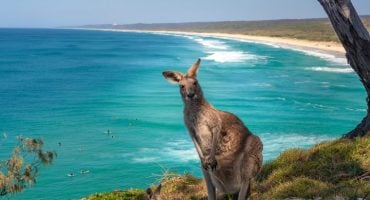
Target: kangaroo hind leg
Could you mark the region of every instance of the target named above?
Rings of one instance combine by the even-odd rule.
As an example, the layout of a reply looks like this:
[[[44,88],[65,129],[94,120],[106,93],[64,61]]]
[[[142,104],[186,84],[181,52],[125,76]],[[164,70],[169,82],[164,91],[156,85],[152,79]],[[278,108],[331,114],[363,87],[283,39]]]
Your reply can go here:
[[[232,194],[232,200],[238,200],[239,194],[239,192]]]
[[[240,189],[239,195],[238,196],[238,200],[246,200],[250,195],[250,185],[251,179],[246,179],[248,180],[243,181],[242,185]]]
[[[210,176],[207,171],[202,168],[203,174],[206,184],[208,196],[208,200],[216,200],[216,189],[213,184]]]

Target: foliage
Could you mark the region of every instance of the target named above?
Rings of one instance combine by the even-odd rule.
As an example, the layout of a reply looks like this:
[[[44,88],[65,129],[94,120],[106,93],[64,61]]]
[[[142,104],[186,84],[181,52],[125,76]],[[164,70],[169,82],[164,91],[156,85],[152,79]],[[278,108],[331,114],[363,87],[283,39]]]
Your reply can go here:
[[[51,164],[56,156],[56,152],[44,151],[43,148],[43,141],[40,139],[35,139],[25,138],[19,137],[17,146],[14,149],[12,154],[9,159],[5,160],[0,163],[0,196],[4,196],[10,194],[21,192],[21,191],[35,183],[36,183],[36,178],[38,174],[38,167],[42,164],[47,165]],[[33,158],[27,159],[28,155],[33,155]]]

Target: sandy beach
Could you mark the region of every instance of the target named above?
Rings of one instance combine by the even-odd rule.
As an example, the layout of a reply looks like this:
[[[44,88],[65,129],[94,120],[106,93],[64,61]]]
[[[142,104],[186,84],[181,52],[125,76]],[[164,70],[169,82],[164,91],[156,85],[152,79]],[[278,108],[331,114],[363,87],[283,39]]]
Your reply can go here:
[[[341,44],[336,42],[313,41],[305,40],[290,38],[272,37],[260,36],[249,35],[237,34],[217,33],[207,32],[202,33],[196,32],[190,32],[170,31],[134,30],[112,29],[88,29],[91,30],[116,31],[121,32],[144,32],[164,34],[171,34],[184,35],[206,37],[213,37],[229,39],[250,42],[265,44],[276,46],[283,48],[287,48],[300,51],[311,52],[330,55],[341,59],[345,59],[345,50]]]
[[[237,34],[217,33],[204,33],[188,32],[184,32],[162,31],[166,33],[194,35],[208,37],[218,37],[230,39],[235,39],[240,40],[251,41],[276,45],[283,47],[291,48],[295,48],[309,50],[313,50],[325,52],[333,54],[340,54],[344,55],[345,51],[343,47],[340,43],[332,42],[328,42],[314,41],[304,40],[289,38],[269,37],[261,36],[257,36]],[[162,32],[161,30],[157,32]]]
[[[324,53],[333,55],[337,57],[344,57],[345,51],[343,47],[340,43],[335,42],[331,42],[313,41],[288,38],[273,37],[259,36],[248,35],[238,34],[216,33],[207,33],[189,32],[167,31],[149,31],[152,32],[174,34],[191,35],[205,37],[215,37],[222,38],[239,40],[243,41],[254,42],[279,46],[283,48],[288,48],[292,49],[308,51],[312,51],[320,53]]]

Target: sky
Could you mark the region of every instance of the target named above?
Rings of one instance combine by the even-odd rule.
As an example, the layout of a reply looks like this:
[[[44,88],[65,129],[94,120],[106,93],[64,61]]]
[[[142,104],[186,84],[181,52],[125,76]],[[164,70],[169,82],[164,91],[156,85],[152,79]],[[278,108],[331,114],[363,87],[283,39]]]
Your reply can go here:
[[[317,0],[208,0],[0,0],[0,27],[50,27],[73,26],[92,24],[105,24],[160,23],[212,21],[255,20],[308,18],[327,17]],[[364,15],[370,15],[370,0],[352,0],[359,14]]]

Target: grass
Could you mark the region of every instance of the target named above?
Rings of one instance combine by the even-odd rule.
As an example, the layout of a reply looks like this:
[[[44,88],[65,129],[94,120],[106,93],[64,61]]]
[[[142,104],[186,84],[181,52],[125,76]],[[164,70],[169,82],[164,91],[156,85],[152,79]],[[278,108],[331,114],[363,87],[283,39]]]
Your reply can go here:
[[[185,174],[181,175],[174,173],[164,174],[162,181],[162,186],[160,194],[161,196],[161,200],[172,200],[195,199],[207,199],[207,196],[205,184],[203,180],[189,174]],[[94,194],[84,199],[86,200],[140,200],[146,200],[146,193],[144,190],[132,189],[122,191],[117,191],[104,193]],[[151,187],[154,192],[158,186],[153,185]]]
[[[370,138],[367,137],[354,140],[338,140],[331,142],[325,142],[317,145],[307,150],[297,149],[292,149],[284,152],[276,159],[264,165],[264,167],[255,184],[256,188],[254,195],[257,199],[264,199],[269,198],[282,199],[290,197],[311,198],[321,197],[327,199],[333,199],[341,197],[345,199],[370,198]]]
[[[361,198],[366,199],[370,199],[370,136],[347,141],[346,139],[320,143],[306,150],[302,149],[291,149],[284,152],[277,158],[265,164],[262,171],[252,185],[252,194],[251,199],[290,199],[294,198],[309,199],[356,199]],[[192,199],[197,200],[206,199],[206,189],[204,181],[189,174],[180,175],[171,173],[165,173],[162,182],[161,199],[165,200],[174,199]],[[87,198],[88,200],[129,199],[145,199],[145,190],[127,190],[93,195]],[[229,196],[219,194],[219,199],[229,199]],[[152,186],[153,192],[157,186]]]
[[[84,200],[98,200],[96,199],[103,200],[118,200],[116,199],[123,200],[145,200],[146,195],[144,190],[136,189],[131,189],[127,190],[117,190],[112,192],[100,193],[94,194],[88,197],[84,198]]]

